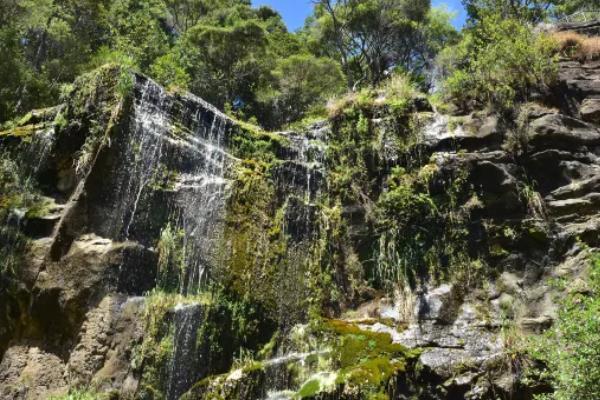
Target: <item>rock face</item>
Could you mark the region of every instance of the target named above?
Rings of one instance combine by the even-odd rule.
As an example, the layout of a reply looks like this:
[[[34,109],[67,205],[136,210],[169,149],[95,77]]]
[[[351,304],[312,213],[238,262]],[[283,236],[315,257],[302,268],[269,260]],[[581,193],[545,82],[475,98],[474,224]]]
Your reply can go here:
[[[0,277],[0,399],[35,399],[68,393],[69,388],[83,387],[121,399],[235,398],[240,399],[331,398],[358,399],[377,395],[391,398],[454,399],[532,398],[544,385],[525,385],[509,351],[515,335],[539,334],[553,323],[559,289],[549,283],[559,277],[575,283],[586,269],[585,248],[600,247],[600,63],[563,60],[558,87],[534,104],[523,105],[518,123],[480,112],[452,117],[436,114],[422,98],[400,111],[379,104],[370,110],[356,109],[300,132],[267,133],[237,123],[197,97],[167,92],[148,78],[107,66],[79,80],[63,106],[34,112],[0,137],[2,155],[0,255],[4,258]],[[122,89],[124,77],[133,79],[127,91]]]

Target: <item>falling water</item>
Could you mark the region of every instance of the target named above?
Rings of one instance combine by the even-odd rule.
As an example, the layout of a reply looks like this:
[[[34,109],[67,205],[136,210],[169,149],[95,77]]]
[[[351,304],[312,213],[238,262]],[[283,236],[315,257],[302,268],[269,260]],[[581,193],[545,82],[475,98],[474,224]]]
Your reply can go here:
[[[222,217],[229,193],[230,181],[225,178],[228,166],[236,160],[224,150],[224,145],[230,125],[230,121],[215,111],[209,130],[199,127],[189,140],[204,151],[199,155],[193,171],[180,177],[177,184],[177,206],[185,233],[185,257],[187,269],[186,280],[182,285],[182,293],[189,293],[201,287],[206,274],[212,263],[216,262],[219,244],[222,238],[223,226]],[[198,114],[196,120],[201,119]]]
[[[141,96],[135,101],[135,126],[129,144],[132,150],[127,153],[128,160],[127,164],[131,169],[126,175],[127,179],[121,205],[124,225],[123,232],[124,239],[128,239],[130,229],[135,217],[140,199],[143,191],[150,182],[156,170],[161,157],[164,139],[168,135],[169,127],[166,121],[165,106],[166,94],[162,88],[147,79],[141,90]]]
[[[35,175],[39,173],[46,162],[51,151],[55,140],[55,135],[54,128],[49,128],[42,131],[37,132],[33,137],[32,141],[28,149],[26,159],[34,161],[32,162],[33,167],[31,173]]]
[[[265,373],[264,389],[267,400],[284,399],[292,399],[295,392],[290,390],[297,391],[305,380],[317,373],[319,366],[319,358],[328,356],[331,353],[325,349],[306,352],[297,352],[293,351],[288,353],[263,362],[263,369]],[[290,371],[291,365],[296,372],[296,375],[291,375]]]
[[[229,191],[230,182],[226,177],[231,165],[238,160],[227,153],[225,144],[232,126],[232,121],[212,107],[195,98],[193,102],[183,104],[183,111],[179,110],[173,97],[153,81],[143,78],[137,84],[132,133],[125,145],[124,160],[120,180],[117,184],[119,196],[115,214],[121,216],[120,228],[117,220],[111,229],[114,235],[124,240],[137,236],[135,227],[144,223],[137,212],[141,202],[152,194],[151,185],[161,180],[160,174],[166,171],[178,171],[167,206],[172,224],[184,231],[184,255],[185,269],[180,287],[182,293],[190,293],[201,286],[209,268],[214,264],[222,231],[222,217]],[[175,126],[177,112],[184,112],[185,126]],[[121,235],[114,233],[120,229]]]
[[[174,350],[169,371],[167,391],[167,400],[176,400],[191,387],[194,382],[195,378],[196,365],[198,361],[198,356],[196,350],[196,346],[197,332],[202,320],[202,309],[200,305],[196,304],[187,305],[179,304],[174,308],[174,330],[175,330],[173,342]]]

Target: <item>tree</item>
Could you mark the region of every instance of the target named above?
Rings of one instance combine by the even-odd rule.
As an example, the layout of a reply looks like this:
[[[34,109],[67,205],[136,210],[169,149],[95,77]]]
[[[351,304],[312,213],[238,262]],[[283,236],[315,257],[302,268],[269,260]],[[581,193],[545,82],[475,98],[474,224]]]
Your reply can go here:
[[[558,17],[571,14],[577,11],[600,11],[600,5],[592,5],[593,2],[588,0],[463,0],[463,4],[468,13],[471,24],[475,24],[487,15],[500,15],[504,18],[510,18],[533,23],[537,23],[552,16]]]
[[[420,57],[414,51],[419,35],[419,26],[425,22],[430,6],[430,0],[419,0],[415,1],[401,0],[319,0],[316,4],[314,17],[310,27],[317,40],[322,43],[321,50],[323,54],[339,60],[343,70],[347,76],[350,87],[365,82],[376,84],[383,80],[390,68],[400,66],[408,70],[419,69]]]
[[[162,0],[114,0],[110,9],[110,44],[111,48],[128,55],[133,58],[140,69],[145,72],[156,59],[168,52],[174,39],[166,24],[168,16],[166,6]]]
[[[74,77],[83,72],[94,51],[106,37],[107,31],[105,15],[107,1],[77,0],[56,1],[52,0],[34,0],[14,1],[8,0],[1,2],[0,46],[3,52],[0,68],[2,87],[0,91],[0,120],[5,120],[29,108],[48,105],[57,98],[61,83],[72,81]]]
[[[479,21],[487,15],[499,15],[505,18],[511,18],[525,21],[538,22],[547,17],[551,8],[560,0],[463,0],[463,4],[467,12],[472,23]]]
[[[554,16],[559,17],[570,15],[575,13],[579,11],[588,12],[600,12],[600,3],[587,0],[563,0],[554,8],[553,12]]]
[[[205,0],[165,0],[165,5],[169,12],[171,22],[178,34],[184,33],[192,27],[196,25],[204,15],[208,14],[210,10],[210,4]]]
[[[279,60],[273,72],[274,83],[268,92],[262,94],[262,102],[266,105],[268,110],[262,118],[269,127],[278,127],[300,119],[312,112],[320,112],[319,107],[323,108],[329,98],[340,93],[344,87],[344,77],[338,63],[328,58],[319,58],[309,54],[296,54],[286,58]]]
[[[265,72],[264,65],[261,61],[265,59],[268,44],[265,30],[255,21],[236,20],[229,26],[213,26],[200,24],[189,30],[183,39],[181,46],[183,62],[192,77],[190,87],[192,91],[219,107],[223,108],[227,104],[231,105],[235,100],[245,103],[252,100],[254,92]]]

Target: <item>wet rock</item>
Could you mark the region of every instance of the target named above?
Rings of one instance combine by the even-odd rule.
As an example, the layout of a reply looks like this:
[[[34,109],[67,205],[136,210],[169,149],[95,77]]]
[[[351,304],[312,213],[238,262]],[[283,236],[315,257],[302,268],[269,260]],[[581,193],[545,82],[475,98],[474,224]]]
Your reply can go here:
[[[484,204],[484,215],[495,217],[501,216],[503,217],[524,211],[524,206],[520,194],[518,181],[513,174],[516,172],[511,164],[501,164],[485,160],[482,160],[475,163],[472,169],[469,179],[477,190]]]
[[[23,218],[22,227],[23,232],[28,236],[32,238],[37,239],[51,236],[52,233],[63,215],[64,205],[56,204],[55,199],[48,198],[43,200],[44,203],[43,210],[26,213]]]
[[[535,318],[524,318],[519,321],[520,328],[526,333],[532,334],[532,333],[536,334],[540,334],[552,326],[553,319],[547,316],[542,316]]]
[[[471,115],[461,118],[457,121],[452,120],[434,113],[428,125],[424,127],[424,138],[425,142],[433,152],[439,152],[464,150],[469,152],[480,151],[490,151],[499,149],[504,139],[504,134],[498,124],[498,119],[493,116],[487,116],[483,117],[476,115]],[[456,124],[455,128],[450,126]]]

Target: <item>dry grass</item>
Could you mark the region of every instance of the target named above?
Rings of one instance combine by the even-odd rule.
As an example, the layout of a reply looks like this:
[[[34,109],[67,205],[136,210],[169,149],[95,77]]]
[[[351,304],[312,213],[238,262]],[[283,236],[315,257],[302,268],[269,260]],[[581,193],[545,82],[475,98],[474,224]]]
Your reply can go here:
[[[600,59],[600,37],[591,37],[572,31],[565,31],[563,32],[557,32],[552,34],[553,39],[557,41],[561,54],[568,57],[583,60],[589,60]]]
[[[403,74],[395,74],[382,82],[377,88],[364,88],[357,92],[349,92],[339,97],[330,100],[327,105],[328,117],[334,119],[343,115],[345,111],[354,107],[365,110],[378,107],[389,106],[393,108],[404,108],[419,92],[409,77]]]
[[[334,119],[342,116],[345,110],[352,106],[356,103],[358,95],[354,92],[349,92],[342,96],[330,99],[326,106],[329,119]]]

